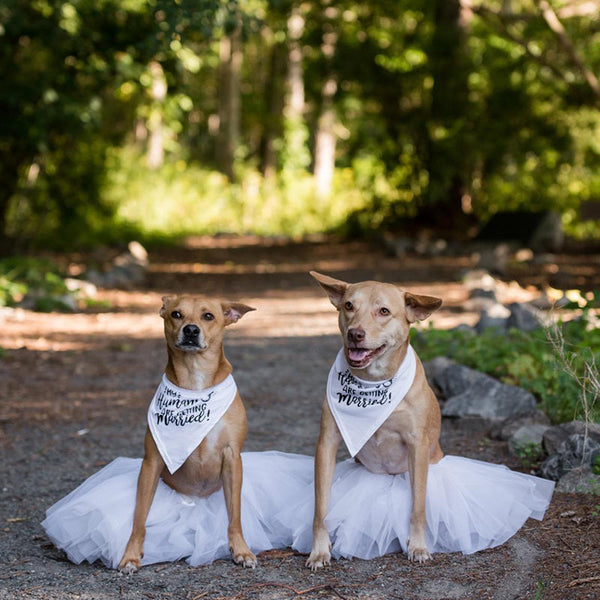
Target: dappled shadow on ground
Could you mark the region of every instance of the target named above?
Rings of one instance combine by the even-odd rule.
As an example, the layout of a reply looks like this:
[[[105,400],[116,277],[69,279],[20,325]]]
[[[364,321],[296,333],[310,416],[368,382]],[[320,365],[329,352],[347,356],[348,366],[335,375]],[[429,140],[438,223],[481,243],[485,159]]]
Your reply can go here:
[[[419,283],[431,284],[435,282],[450,283],[460,281],[460,271],[471,265],[469,257],[408,258],[402,259],[386,256],[379,244],[361,241],[344,243],[331,239],[325,241],[309,243],[294,243],[275,240],[259,241],[249,237],[246,243],[224,247],[225,242],[215,247],[206,241],[204,245],[192,241],[187,247],[173,248],[155,256],[151,253],[152,264],[148,281],[151,288],[168,287],[171,282],[190,291],[210,293],[233,292],[248,294],[266,293],[271,294],[288,291],[311,294],[314,285],[307,273],[311,270],[317,270],[351,281],[374,279],[408,285]]]
[[[392,555],[369,561],[336,561],[329,569],[313,575],[303,567],[305,558],[285,549],[263,554],[257,571],[242,570],[227,560],[193,570],[181,562],[145,568],[134,577],[121,577],[98,564],[75,566],[49,544],[39,525],[46,508],[116,456],[141,456],[147,406],[163,371],[166,355],[159,312],[161,294],[197,291],[247,302],[258,309],[227,330],[225,347],[248,413],[247,450],[276,450],[313,454],[318,432],[320,410],[327,373],[340,344],[335,309],[306,271],[315,269],[352,281],[374,278],[396,283],[412,291],[441,296],[446,304],[436,316],[436,325],[449,326],[475,318],[460,307],[467,294],[460,282],[461,270],[472,265],[472,259],[387,258],[377,246],[361,243],[344,244],[330,240],[301,245],[251,239],[233,241],[218,239],[191,242],[187,248],[152,250],[148,284],[129,291],[101,290],[100,297],[113,303],[111,308],[98,308],[74,315],[16,312],[2,322],[0,344],[6,350],[0,361],[0,427],[4,472],[0,511],[0,598],[68,600],[77,598],[138,599],[140,595],[164,599],[208,598],[216,600],[319,598],[431,600],[435,599],[498,600],[537,598],[548,600],[598,598],[600,581],[594,578],[600,536],[594,498],[556,493],[547,518],[541,523],[530,521],[512,540],[498,548],[470,555],[436,555],[429,565],[411,565],[403,555]],[[446,452],[519,467],[507,454],[506,444],[489,439],[485,422],[444,420],[442,446]]]

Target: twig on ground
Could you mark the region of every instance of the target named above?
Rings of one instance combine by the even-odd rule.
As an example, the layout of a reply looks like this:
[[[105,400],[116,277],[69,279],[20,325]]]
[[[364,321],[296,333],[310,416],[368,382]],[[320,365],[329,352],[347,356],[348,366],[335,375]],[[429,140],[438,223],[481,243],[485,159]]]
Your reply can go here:
[[[292,586],[275,582],[265,582],[263,583],[255,584],[233,596],[227,598],[226,600],[240,600],[249,593],[261,588],[268,587],[275,587],[285,589],[292,592],[297,596],[302,596],[309,593],[326,589],[331,591],[343,600],[350,600],[341,594],[329,583],[315,586],[302,590],[298,590]]]
[[[328,590],[342,600],[351,600],[351,598],[342,594],[333,586],[340,582],[331,582],[315,586],[301,590],[299,590],[290,585],[274,582],[265,582],[251,586],[235,595],[219,600],[240,600],[250,593],[258,589],[266,587],[278,587],[293,592],[295,596],[303,596],[317,591]],[[359,583],[349,584],[340,584],[346,588],[353,588],[363,586],[372,581],[378,578],[379,575],[374,575]]]
[[[574,587],[578,585],[582,585],[588,583],[597,582],[595,581],[600,581],[600,576],[595,576],[591,577],[588,577],[584,578],[576,579],[570,582],[567,587]]]

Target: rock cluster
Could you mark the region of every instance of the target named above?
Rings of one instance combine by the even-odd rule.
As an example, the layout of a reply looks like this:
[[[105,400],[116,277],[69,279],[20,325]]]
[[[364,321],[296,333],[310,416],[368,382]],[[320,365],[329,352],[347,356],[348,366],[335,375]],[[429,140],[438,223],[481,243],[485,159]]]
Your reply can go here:
[[[107,262],[97,269],[93,268],[87,270],[84,277],[88,281],[99,287],[111,288],[130,289],[136,286],[144,283],[149,262],[147,250],[138,241],[133,241],[128,244],[127,250],[118,255]]]
[[[546,414],[536,408],[536,401],[532,394],[520,387],[507,385],[485,374],[457,363],[446,357],[438,357],[424,364],[428,380],[442,401],[442,416],[455,418],[478,417],[488,419],[490,423],[490,437],[507,441],[509,452],[524,459],[542,463],[538,475],[557,481],[557,491],[600,493],[600,425],[578,421],[552,426]]]

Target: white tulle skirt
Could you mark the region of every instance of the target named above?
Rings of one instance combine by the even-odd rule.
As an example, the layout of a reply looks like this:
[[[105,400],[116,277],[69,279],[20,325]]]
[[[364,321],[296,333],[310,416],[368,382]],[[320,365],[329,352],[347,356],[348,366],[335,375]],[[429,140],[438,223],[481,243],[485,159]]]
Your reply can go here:
[[[101,561],[109,568],[117,568],[122,557],[132,529],[138,476],[142,459],[120,458],[116,459],[48,509],[42,525],[51,541],[75,563]],[[230,557],[227,533],[228,518],[222,489],[205,498],[182,495],[170,488],[161,478],[146,523],[146,535],[141,565],[184,559],[192,566],[208,564],[217,559]],[[288,545],[281,528],[273,529],[273,517],[283,506],[301,493],[307,495],[304,484],[295,477],[298,463],[305,466],[299,470],[312,469],[312,459],[305,456],[275,452],[250,452],[242,454],[244,476],[242,485],[241,512],[242,528],[246,542],[254,553]]]
[[[429,467],[426,498],[427,544],[430,552],[460,552],[467,554],[502,544],[518,531],[529,517],[541,520],[550,502],[555,482],[512,471],[504,466],[453,456],[445,456],[440,462]],[[336,466],[328,514],[325,521],[332,543],[332,557],[369,559],[393,552],[407,551],[412,503],[409,473],[397,475],[374,474],[353,460],[347,460]],[[314,503],[312,499],[290,506],[277,515],[283,527],[290,528],[286,536],[291,538],[290,546],[302,553],[310,552],[312,541],[312,518]]]
[[[462,552],[466,554],[501,544],[517,532],[529,517],[541,520],[552,496],[554,482],[512,471],[503,466],[447,455],[437,465],[430,465],[427,488],[427,543],[430,552]],[[75,563],[101,561],[108,567],[117,568],[131,532],[140,459],[117,458],[48,510],[42,525],[51,541]],[[337,464],[326,523],[331,536],[333,557],[367,559],[407,549],[412,501],[408,474],[394,475],[373,474],[356,462],[348,460]],[[244,475],[242,493],[242,526],[245,539],[253,553],[290,546],[302,553],[311,552],[314,499],[312,457],[278,452],[242,452]],[[230,556],[227,535],[228,518],[222,490],[204,498],[185,496],[174,491],[160,480],[146,524],[143,565],[185,558],[192,567]]]

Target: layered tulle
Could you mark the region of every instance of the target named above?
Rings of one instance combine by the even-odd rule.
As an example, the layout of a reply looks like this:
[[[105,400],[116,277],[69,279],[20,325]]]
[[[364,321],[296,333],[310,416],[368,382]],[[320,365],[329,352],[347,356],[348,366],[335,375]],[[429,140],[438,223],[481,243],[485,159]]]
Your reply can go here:
[[[430,552],[461,552],[467,554],[502,544],[518,531],[528,518],[542,519],[552,496],[554,482],[509,470],[507,467],[454,456],[446,456],[438,463],[429,467],[426,499],[427,543]],[[329,510],[325,522],[331,538],[333,557],[339,557],[368,559],[401,550],[406,552],[409,533],[412,499],[409,474],[394,475],[375,474],[350,459],[337,465],[332,486]],[[312,518],[314,502],[312,498],[284,509],[278,516],[283,528],[287,527],[292,547],[302,553],[310,552],[312,541]]]
[[[447,455],[437,464],[429,467],[426,508],[428,548],[430,552],[472,552],[500,545],[517,532],[529,517],[541,520],[549,504],[554,482],[512,471],[503,466]],[[349,459],[336,466],[326,524],[331,536],[333,557],[368,558],[407,549],[412,498],[408,474],[394,475],[375,474]],[[53,543],[65,551],[72,562],[101,560],[107,567],[116,568],[123,554],[132,526],[137,479],[142,459],[118,458],[49,509],[42,524]],[[304,554],[311,550],[314,497],[312,457],[278,452],[242,453],[244,476],[242,491],[242,527],[246,541],[253,552],[290,546]],[[219,491],[206,498],[188,497],[175,492],[160,480],[147,521],[143,565],[185,558],[192,565],[208,564],[217,559],[230,557],[227,535],[228,521],[223,492]]]
[[[64,550],[70,560],[76,563],[100,560],[108,567],[117,569],[131,532],[136,494],[137,481],[142,459],[117,458],[49,509],[42,525],[51,541],[59,548]],[[222,489],[205,498],[192,497],[179,494],[160,480],[146,523],[143,565],[186,558],[192,566],[208,564],[217,559],[230,556],[227,534],[228,518]],[[300,470],[312,470],[312,461],[309,457],[275,452],[252,453],[242,453],[244,474],[241,503],[242,528],[247,544],[254,553],[288,545],[281,529],[273,526],[273,517],[281,508],[301,494],[306,495],[306,484],[294,475]]]

